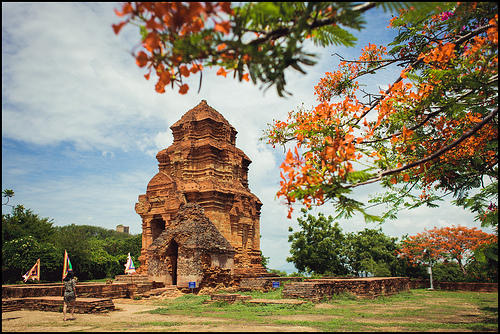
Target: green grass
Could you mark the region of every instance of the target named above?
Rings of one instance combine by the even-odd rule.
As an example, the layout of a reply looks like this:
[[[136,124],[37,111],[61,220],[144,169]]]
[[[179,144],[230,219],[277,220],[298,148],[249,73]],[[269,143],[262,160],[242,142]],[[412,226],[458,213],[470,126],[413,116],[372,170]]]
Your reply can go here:
[[[305,326],[318,331],[435,331],[439,330],[450,331],[498,331],[498,293],[459,292],[447,291],[429,291],[422,288],[390,296],[384,296],[374,299],[355,299],[351,294],[343,294],[321,302],[321,307],[311,302],[299,305],[285,304],[253,304],[241,302],[230,303],[223,301],[205,303],[211,296],[188,294],[172,300],[158,301],[158,308],[148,312],[162,314],[172,314],[221,318],[259,325],[265,324],[272,325]],[[281,299],[281,288],[268,293],[257,292],[241,293],[245,295],[251,295],[253,299]]]

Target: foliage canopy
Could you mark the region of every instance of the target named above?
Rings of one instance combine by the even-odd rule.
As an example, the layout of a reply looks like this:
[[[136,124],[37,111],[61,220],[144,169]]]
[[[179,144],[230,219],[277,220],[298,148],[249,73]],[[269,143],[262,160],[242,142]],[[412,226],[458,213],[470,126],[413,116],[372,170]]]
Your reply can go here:
[[[117,35],[126,24],[139,26],[141,41],[132,52],[138,66],[149,70],[145,76],[148,81],[152,72],[158,79],[155,90],[164,94],[166,85],[178,89],[181,94],[187,93],[189,87],[185,81],[191,74],[199,73],[201,89],[202,72],[205,67],[219,67],[217,75],[225,76],[232,72],[234,78],[262,84],[266,89],[274,85],[279,95],[289,94],[285,89],[285,70],[292,69],[305,74],[303,67],[316,64],[316,55],[307,51],[305,45],[307,40],[312,40],[315,45],[325,47],[332,45],[353,46],[357,38],[349,32],[348,28],[360,31],[365,25],[363,14],[367,11],[378,6],[386,10],[394,10],[398,8],[409,8],[412,4],[423,11],[430,6],[426,3],[322,2],[250,2],[238,4],[227,2],[126,2],[114,13],[124,20],[112,26]]]

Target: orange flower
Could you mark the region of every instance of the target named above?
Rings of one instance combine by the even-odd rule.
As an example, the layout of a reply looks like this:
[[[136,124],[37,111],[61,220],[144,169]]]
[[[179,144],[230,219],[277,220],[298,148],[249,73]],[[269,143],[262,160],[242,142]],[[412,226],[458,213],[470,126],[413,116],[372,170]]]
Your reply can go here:
[[[180,86],[179,93],[182,94],[186,94],[189,88],[187,84],[182,84],[184,85]]]
[[[224,33],[225,34],[229,34],[230,30],[230,23],[229,21],[225,21],[221,23],[215,23],[215,25],[214,30],[220,32]]]
[[[146,37],[143,42],[144,47],[149,51],[151,52],[156,49],[159,48],[160,39],[158,37],[155,33],[149,33]]]
[[[221,8],[222,11],[230,15],[234,14],[233,13],[233,10],[231,8],[231,2],[219,2],[219,4]]]
[[[136,57],[136,62],[138,66],[142,68],[142,67],[146,66],[149,60],[149,58],[147,54],[145,52],[141,51]]]
[[[116,9],[114,9],[115,14],[120,17],[133,12],[134,11],[132,5],[129,3],[124,3],[122,6],[122,12],[120,12]]]
[[[119,32],[126,23],[127,25],[127,21],[123,21],[125,22],[122,22],[116,25],[114,24],[113,23],[112,27],[116,35],[117,33],[117,36]]]
[[[180,68],[180,72],[182,76],[188,77],[190,74],[190,72],[186,66],[181,66]]]
[[[194,74],[203,69],[203,66],[199,64],[193,64],[192,68],[191,66],[190,72]]]
[[[216,74],[218,75],[222,75],[222,76],[226,77],[226,76],[228,72],[225,71],[224,68],[221,67]]]

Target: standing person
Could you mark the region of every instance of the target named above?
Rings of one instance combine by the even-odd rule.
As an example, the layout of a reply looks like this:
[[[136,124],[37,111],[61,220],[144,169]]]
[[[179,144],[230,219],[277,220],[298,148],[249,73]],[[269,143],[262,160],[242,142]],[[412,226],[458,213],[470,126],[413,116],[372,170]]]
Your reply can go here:
[[[64,285],[64,302],[63,311],[64,317],[63,321],[71,320],[75,320],[74,315],[74,311],[76,303],[76,281],[73,271],[69,271],[63,281]],[[67,319],[66,317],[67,305],[71,303],[71,318]]]

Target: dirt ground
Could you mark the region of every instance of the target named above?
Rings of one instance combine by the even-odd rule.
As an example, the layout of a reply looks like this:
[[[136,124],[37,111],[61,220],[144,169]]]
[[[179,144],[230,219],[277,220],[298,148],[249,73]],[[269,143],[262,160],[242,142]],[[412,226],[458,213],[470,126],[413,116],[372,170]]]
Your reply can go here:
[[[58,332],[81,331],[89,332],[122,331],[158,331],[162,330],[188,332],[224,332],[228,331],[239,332],[283,332],[292,331],[315,332],[316,330],[310,327],[292,326],[276,326],[235,323],[229,319],[223,319],[195,317],[180,315],[166,315],[142,313],[141,312],[158,308],[154,303],[154,299],[133,300],[129,299],[113,299],[116,310],[103,314],[74,314],[76,320],[63,322],[63,313],[27,310],[7,312],[2,312],[2,332]],[[138,325],[146,322],[156,322],[169,323],[167,328],[158,326]]]
[[[158,299],[169,299],[179,297],[174,295],[166,297],[161,296],[138,300],[126,299],[113,299],[116,310],[101,314],[75,314],[76,320],[63,322],[63,314],[58,312],[34,311],[27,310],[7,312],[2,312],[2,332],[67,332],[72,331],[95,332],[132,332],[136,331],[145,332],[169,331],[194,332],[317,332],[318,328],[303,326],[258,324],[254,322],[246,322],[228,318],[205,317],[173,314],[151,314],[142,312],[159,308]],[[375,330],[379,332],[392,331],[406,331],[407,327],[397,325],[411,322],[420,323],[426,322],[443,324],[443,327],[435,328],[431,331],[449,331],[447,324],[467,324],[485,322],[484,315],[475,303],[459,302],[460,307],[452,312],[447,311],[446,306],[457,302],[457,299],[449,299],[442,296],[438,298],[431,298],[424,300],[424,304],[443,306],[443,311],[439,310],[437,314],[422,313],[422,305],[414,305],[404,302],[387,305],[379,305],[375,308],[370,304],[359,305],[358,315],[352,317],[351,321],[362,324],[368,322],[367,331]],[[330,314],[323,314],[270,315],[270,319],[284,321],[305,321],[330,322],[341,316]],[[409,311],[404,315],[390,317],[391,326],[383,327],[388,321],[388,317],[375,318],[368,315],[379,313],[388,315],[387,308]],[[342,304],[336,305],[325,303],[318,303],[314,307],[326,309],[342,308]],[[497,327],[484,330],[499,332]],[[471,329],[461,328],[460,331],[474,331]],[[491,321],[497,322],[496,318],[488,316]],[[418,293],[422,294],[431,293],[425,291]]]

